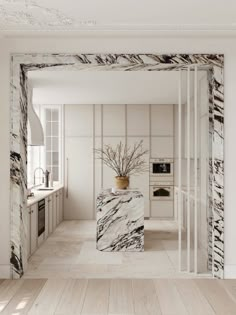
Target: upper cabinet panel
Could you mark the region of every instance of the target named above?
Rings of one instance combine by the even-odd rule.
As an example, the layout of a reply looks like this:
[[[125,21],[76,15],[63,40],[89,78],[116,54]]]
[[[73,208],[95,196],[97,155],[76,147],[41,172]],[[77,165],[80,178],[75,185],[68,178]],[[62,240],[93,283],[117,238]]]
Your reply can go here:
[[[130,136],[149,136],[150,129],[149,126],[149,105],[127,105],[127,135]]]
[[[151,105],[151,132],[152,136],[173,136],[173,105]]]
[[[65,105],[65,136],[67,137],[88,136],[92,136],[93,134],[93,105]]]
[[[103,105],[103,135],[106,136],[125,136],[125,105]]]

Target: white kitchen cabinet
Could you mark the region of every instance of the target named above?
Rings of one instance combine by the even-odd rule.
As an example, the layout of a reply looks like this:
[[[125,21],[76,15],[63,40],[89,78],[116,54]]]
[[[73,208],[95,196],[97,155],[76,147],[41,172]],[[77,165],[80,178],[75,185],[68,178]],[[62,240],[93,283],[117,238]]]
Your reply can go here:
[[[38,203],[34,203],[30,208],[30,254],[32,255],[37,248],[38,232]]]
[[[58,192],[55,192],[53,195],[53,207],[52,211],[53,209],[52,214],[53,212],[52,217],[52,223],[53,231],[54,231],[57,225],[57,208],[58,200],[57,202],[58,196]]]
[[[49,209],[48,198],[45,198],[45,226],[44,239],[47,239],[49,232]]]
[[[126,119],[125,118],[125,105],[116,105],[112,104],[114,105],[103,105],[103,135],[106,136],[125,136],[125,123]]]
[[[59,222],[60,224],[63,220],[63,189],[60,189],[59,192]]]
[[[147,166],[147,171],[141,174],[136,175],[131,175],[130,178],[130,188],[139,190],[143,193],[144,197],[144,216],[149,218],[150,214],[150,210],[149,189],[149,170]],[[149,138],[129,137],[127,139],[127,145],[133,147],[134,144],[139,142],[143,139],[143,149],[148,150],[149,150]],[[147,165],[149,165],[149,154],[147,154],[143,157],[146,161]]]
[[[133,137],[141,136],[149,136],[150,132],[150,127],[149,129],[150,124],[149,119],[150,115],[149,110],[149,105],[145,104],[146,105],[129,105],[131,104],[127,105],[127,136],[135,136]]]
[[[115,186],[115,179],[116,173],[110,168],[103,163],[103,188],[106,189],[110,188]],[[125,138],[123,137],[105,137],[103,141],[104,143],[102,144],[111,146],[114,148],[121,142],[123,143],[121,144],[125,144]]]
[[[174,219],[174,206],[173,201],[151,201],[151,217],[155,218],[164,219]]]
[[[93,105],[65,105],[64,124],[65,133],[65,137],[84,137],[91,136],[92,138],[93,133],[93,129],[90,127],[93,126]]]
[[[89,219],[94,219],[93,208],[93,165],[94,161],[93,156],[93,139],[89,137],[69,137],[65,139],[66,179],[65,186],[66,192],[64,202],[64,219],[66,220]]]
[[[175,138],[166,136],[167,137],[151,137],[151,148],[150,157],[153,158],[173,158],[174,156],[174,139]]]
[[[152,136],[173,136],[174,128],[173,122],[174,120],[174,105],[151,105],[151,132]]]
[[[93,185],[94,169],[93,165],[94,161],[94,156],[93,151],[94,145],[94,141],[93,137],[95,124],[94,119],[95,106],[91,105],[65,105],[65,140],[64,144],[65,150],[65,186],[66,192],[64,202],[64,217],[66,220],[81,219],[93,219],[94,215],[93,211],[94,207],[93,202]],[[59,214],[57,222],[59,223],[61,216],[59,208]]]
[[[27,258],[29,258],[31,254],[31,207],[27,207],[27,213],[28,217],[27,224]]]
[[[56,225],[59,225],[60,221],[60,193],[58,190],[56,193]]]
[[[53,200],[52,195],[49,195],[47,199],[48,207],[48,226],[49,236],[52,233],[53,229]]]

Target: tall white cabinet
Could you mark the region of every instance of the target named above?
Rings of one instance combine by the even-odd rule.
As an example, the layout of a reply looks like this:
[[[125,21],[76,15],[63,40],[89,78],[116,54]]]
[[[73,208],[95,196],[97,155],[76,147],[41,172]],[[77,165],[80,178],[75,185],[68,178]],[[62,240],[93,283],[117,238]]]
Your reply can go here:
[[[109,145],[115,146],[121,141],[129,146],[131,146],[143,139],[143,148],[150,152],[146,155],[147,167],[151,157],[155,157],[173,158],[174,151],[173,139],[174,135],[173,120],[173,105],[150,105],[146,104],[140,105],[111,104],[101,105],[64,105],[65,150],[64,154],[65,172],[64,176],[65,180],[64,218],[68,220],[75,219],[95,219],[95,212],[96,198],[101,188],[110,188],[114,186],[114,181],[115,173],[101,162],[101,160],[97,160],[94,152],[94,148],[100,148]],[[140,175],[131,177],[130,182],[131,188],[137,188],[143,192],[145,201],[145,217],[166,217],[171,218],[174,209],[169,210],[168,215],[163,216],[163,211],[150,200],[149,195],[149,172]]]
[[[93,211],[94,207],[93,192],[93,155],[94,139],[93,135],[94,131],[94,109],[93,105],[65,105],[64,121],[65,135],[65,144],[64,142],[65,150],[65,187],[64,210],[64,220],[79,219],[93,219],[94,215]]]

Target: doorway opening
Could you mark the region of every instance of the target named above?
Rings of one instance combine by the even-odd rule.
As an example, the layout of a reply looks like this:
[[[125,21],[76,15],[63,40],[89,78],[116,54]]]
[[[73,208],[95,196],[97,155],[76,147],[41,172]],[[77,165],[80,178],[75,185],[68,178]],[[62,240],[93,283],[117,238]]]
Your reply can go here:
[[[222,56],[215,55],[213,56],[204,55],[204,59],[201,55],[191,55],[192,59],[184,59],[184,55],[179,55],[180,59],[176,58],[176,55],[170,55],[173,59],[172,63],[162,61],[159,55],[158,60],[156,59],[158,55],[139,55],[139,58],[134,58],[134,55],[120,55],[121,59],[111,60],[113,59],[104,59],[104,64],[98,59],[93,59],[93,55],[86,55],[86,58],[90,58],[90,62],[86,62],[86,59],[81,59],[74,56],[67,56],[67,63],[62,62],[63,60],[63,56],[57,56],[57,60],[61,58],[61,63],[57,62],[56,64],[52,61],[53,57],[49,55],[38,56],[38,59],[33,60],[35,56],[28,55],[27,63],[23,64],[22,58],[25,56],[13,56],[13,62],[19,62],[21,59],[21,67],[17,69],[21,77],[21,84],[18,89],[19,94],[16,94],[23,103],[21,101],[21,108],[20,112],[25,114],[19,117],[22,120],[14,122],[15,134],[15,139],[20,140],[25,140],[26,130],[19,129],[18,132],[17,126],[27,124],[27,98],[25,98],[27,87],[27,79],[26,72],[37,70],[39,67],[45,70],[49,67],[56,67],[57,70],[66,70],[75,69],[79,70],[86,69],[92,70],[95,65],[101,68],[99,70],[126,70],[131,71],[144,70],[142,71],[149,70],[157,71],[164,70],[178,70],[178,76],[182,71],[182,76],[187,73],[190,78],[191,74],[197,72],[192,71],[195,67],[199,71],[204,69],[204,73],[208,73],[204,78],[206,78],[208,95],[207,102],[205,99],[205,106],[207,103],[207,107],[204,107],[204,121],[199,120],[195,123],[191,124],[191,119],[196,122],[194,114],[194,104],[196,103],[194,95],[190,95],[189,91],[195,91],[197,90],[191,87],[191,83],[187,80],[187,96],[186,108],[184,109],[183,103],[183,92],[181,88],[179,89],[179,99],[178,104],[171,104],[162,110],[171,109],[174,124],[173,131],[176,127],[176,134],[181,134],[181,146],[179,146],[179,139],[177,148],[179,152],[172,156],[165,154],[167,156],[158,156],[158,154],[152,154],[148,159],[148,165],[150,162],[150,169],[154,173],[149,172],[148,181],[148,185],[149,189],[147,199],[151,205],[149,208],[152,214],[159,215],[160,208],[163,209],[163,207],[155,206],[161,203],[166,206],[168,202],[173,202],[173,212],[174,218],[178,219],[181,215],[181,230],[178,224],[175,228],[175,234],[179,236],[179,255],[177,249],[176,251],[178,258],[178,262],[180,262],[179,269],[184,270],[185,268],[188,272],[196,270],[196,260],[193,259],[196,248],[192,242],[191,231],[190,227],[195,226],[195,233],[197,230],[195,225],[196,221],[191,222],[191,218],[194,218],[194,215],[188,216],[192,208],[192,200],[190,197],[192,184],[190,176],[184,177],[189,181],[186,185],[186,189],[182,189],[185,184],[181,182],[181,190],[178,179],[178,185],[175,185],[173,177],[173,184],[170,176],[168,179],[170,181],[163,180],[163,174],[166,175],[166,173],[171,174],[171,168],[176,175],[180,164],[182,170],[187,170],[189,176],[192,169],[196,171],[194,176],[193,181],[197,179],[197,186],[200,191],[198,191],[198,196],[200,195],[202,199],[206,210],[212,209],[212,214],[209,221],[207,222],[205,227],[207,228],[211,225],[211,229],[206,232],[204,236],[207,240],[207,248],[204,246],[204,255],[207,255],[208,262],[210,262],[209,267],[213,266],[213,275],[217,277],[222,277],[223,259],[223,255],[218,250],[216,256],[214,249],[217,242],[223,242],[223,229],[221,236],[218,235],[219,229],[215,230],[215,212],[217,207],[217,214],[219,214],[219,206],[221,206],[220,210],[223,210],[223,194],[219,196],[219,189],[223,189],[223,185],[218,185],[220,180],[222,180],[223,172],[223,158],[221,155],[223,151],[222,149],[223,143],[223,120],[214,114],[217,103],[217,109],[223,116],[223,102],[219,103],[219,99],[222,101],[223,92],[222,87],[223,82],[222,75],[222,66],[223,60]],[[17,271],[16,265],[13,265],[13,277],[22,276],[27,267],[27,253],[25,245],[26,240],[25,231],[23,230],[24,226],[19,225],[19,230],[17,230],[15,225],[13,225],[15,231],[14,238],[12,240],[13,252],[15,256],[19,255],[19,261],[21,261],[20,267]],[[206,133],[203,133],[204,127],[208,126],[207,131],[210,140],[207,143],[211,153],[217,150],[218,154],[218,158],[217,159],[218,163],[216,168],[216,155],[205,155],[202,157],[197,156],[197,163],[194,163],[194,153],[198,151],[195,146],[191,149],[190,144],[191,126],[196,127],[201,123],[205,126],[197,129],[202,131],[202,137],[198,139],[198,143],[201,143],[199,140],[202,140],[202,152],[205,152],[206,144],[203,140],[206,140]],[[22,204],[22,209],[26,209],[26,188],[23,184],[22,179],[22,174],[26,179],[26,169],[23,168],[24,172],[18,173],[16,177],[12,177],[12,192],[14,189],[20,192],[20,198],[12,200],[12,211],[17,215],[16,208],[17,203]],[[124,107],[125,119],[124,118],[125,126],[125,135],[116,134],[117,139],[121,136],[128,138],[129,134],[127,134],[128,129],[127,122],[128,113],[134,109],[134,114],[141,110],[131,106],[139,106],[135,104],[121,104],[122,106],[116,104],[118,113],[119,113],[120,107]],[[145,111],[148,107],[148,116],[150,121],[155,116],[158,121],[161,116],[160,107],[156,106],[153,104],[149,104],[145,107]],[[156,137],[160,137],[160,135],[154,135],[150,137],[150,125],[148,124],[149,136],[147,137],[149,146],[151,142],[151,151],[155,152],[161,147],[160,143],[160,139],[153,139]],[[92,119],[92,123],[93,125],[96,117],[96,109],[98,115],[102,116],[102,122],[104,118],[104,113],[103,111],[106,104],[98,104],[94,105],[91,105]],[[20,161],[24,167],[26,162],[26,142],[24,142],[20,152],[25,154],[25,155],[20,155]],[[152,233],[154,220],[148,220],[146,226],[147,234],[149,234],[151,240],[153,237]],[[167,136],[162,146],[165,150],[165,146],[167,146],[166,151],[169,147],[166,144],[171,136],[171,135],[162,135],[163,137]],[[211,193],[204,196],[204,189],[201,190],[201,186],[207,187]],[[186,237],[182,232],[184,223],[187,227],[187,230],[190,231],[190,236],[187,231]],[[215,143],[215,134],[220,135],[220,143]],[[186,125],[187,132],[184,132],[179,126]],[[162,177],[162,182],[159,177],[157,182],[153,181],[156,175]],[[11,166],[16,170],[17,160],[14,161]],[[95,138],[95,128],[92,128],[94,131],[92,135],[92,144]],[[13,106],[20,106],[15,97]],[[95,211],[95,200],[93,197],[92,203],[92,207]],[[154,129],[160,127],[161,119],[159,124],[154,124]],[[132,136],[135,138],[142,136],[144,136],[136,133]],[[204,178],[196,175],[201,173],[207,175]],[[216,199],[214,196],[214,192],[216,188],[218,192]],[[184,199],[185,190],[187,190],[187,200]],[[82,225],[78,226],[78,230],[83,231]],[[184,124],[182,120],[186,115],[186,121]],[[106,136],[111,138],[115,135],[109,135],[109,132]],[[219,173],[219,167],[222,167],[222,173]],[[22,211],[22,220],[26,220]],[[155,115],[152,113],[156,111],[160,114]],[[104,141],[100,135],[99,141]],[[17,157],[12,153],[12,162],[14,157]],[[204,168],[210,171],[204,173]],[[172,237],[167,233],[166,238]],[[144,58],[151,58],[148,62]],[[173,153],[176,148],[173,144]],[[221,201],[220,205],[218,198],[221,197]],[[218,217],[217,224],[221,223]],[[191,112],[191,104],[193,104],[193,109]],[[200,112],[199,119],[203,113],[203,112]],[[186,261],[186,266],[181,264]],[[93,189],[93,195],[95,196],[95,190]],[[161,226],[157,227],[161,232]],[[187,258],[183,258],[186,252]],[[105,176],[109,177],[109,172]],[[219,218],[223,221],[223,216]],[[63,224],[59,228],[63,229]],[[143,56],[144,60],[140,62]],[[181,86],[182,80],[179,80]],[[181,114],[178,109],[181,108]],[[198,182],[202,180],[201,185]],[[193,198],[193,204],[196,199]],[[194,100],[190,100],[192,96]],[[178,163],[179,159],[182,163]],[[101,170],[97,171],[101,174]],[[16,178],[18,179],[18,183],[16,182]],[[186,217],[188,221],[184,221]],[[16,219],[15,223],[19,223]],[[213,242],[209,241],[213,238]],[[127,257],[127,261],[131,258]],[[148,260],[152,259],[149,256]],[[89,106],[85,108],[88,110]],[[107,113],[105,111],[105,118]],[[217,178],[215,175],[217,171]],[[94,185],[95,181],[91,183]],[[169,212],[166,210],[165,214]],[[176,238],[176,245],[178,242]],[[95,172],[91,175],[94,176]],[[45,62],[39,62],[40,60]],[[119,118],[119,115],[115,116]],[[61,237],[58,234],[57,237]],[[222,246],[222,252],[223,250],[223,244]],[[194,131],[192,134],[195,135]],[[127,56],[129,57],[127,61]],[[193,80],[192,82],[197,82]],[[72,148],[76,146],[73,145]],[[209,245],[211,249],[209,250]],[[218,262],[219,255],[220,258]],[[121,259],[117,257],[118,260]],[[217,247],[219,248],[218,243]],[[130,117],[132,117],[131,113]],[[109,128],[109,126],[105,128]],[[94,210],[93,215],[94,217]]]

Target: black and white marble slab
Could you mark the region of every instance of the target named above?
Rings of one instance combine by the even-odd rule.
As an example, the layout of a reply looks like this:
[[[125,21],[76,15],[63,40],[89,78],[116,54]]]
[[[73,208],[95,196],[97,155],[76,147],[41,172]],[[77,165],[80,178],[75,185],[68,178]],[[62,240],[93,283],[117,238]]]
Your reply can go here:
[[[126,191],[117,193],[112,193],[111,190],[107,190],[100,193],[97,198],[97,232],[96,245],[98,250],[103,251],[144,251],[144,198],[141,192],[137,191]]]
[[[220,54],[155,54],[151,53],[135,54],[35,54],[12,54],[11,59],[11,121],[10,130],[11,134],[10,145],[10,167],[11,185],[10,189],[11,207],[11,242],[10,246],[12,271],[13,278],[20,278],[27,267],[27,223],[26,200],[27,130],[27,71],[41,70],[52,70],[105,71],[174,71],[197,65],[199,69],[204,69],[208,70],[209,93],[209,145],[210,156],[209,165],[209,212],[208,216],[209,262],[212,262],[213,276],[222,279],[224,275],[224,158],[223,154],[224,150],[224,55]]]

